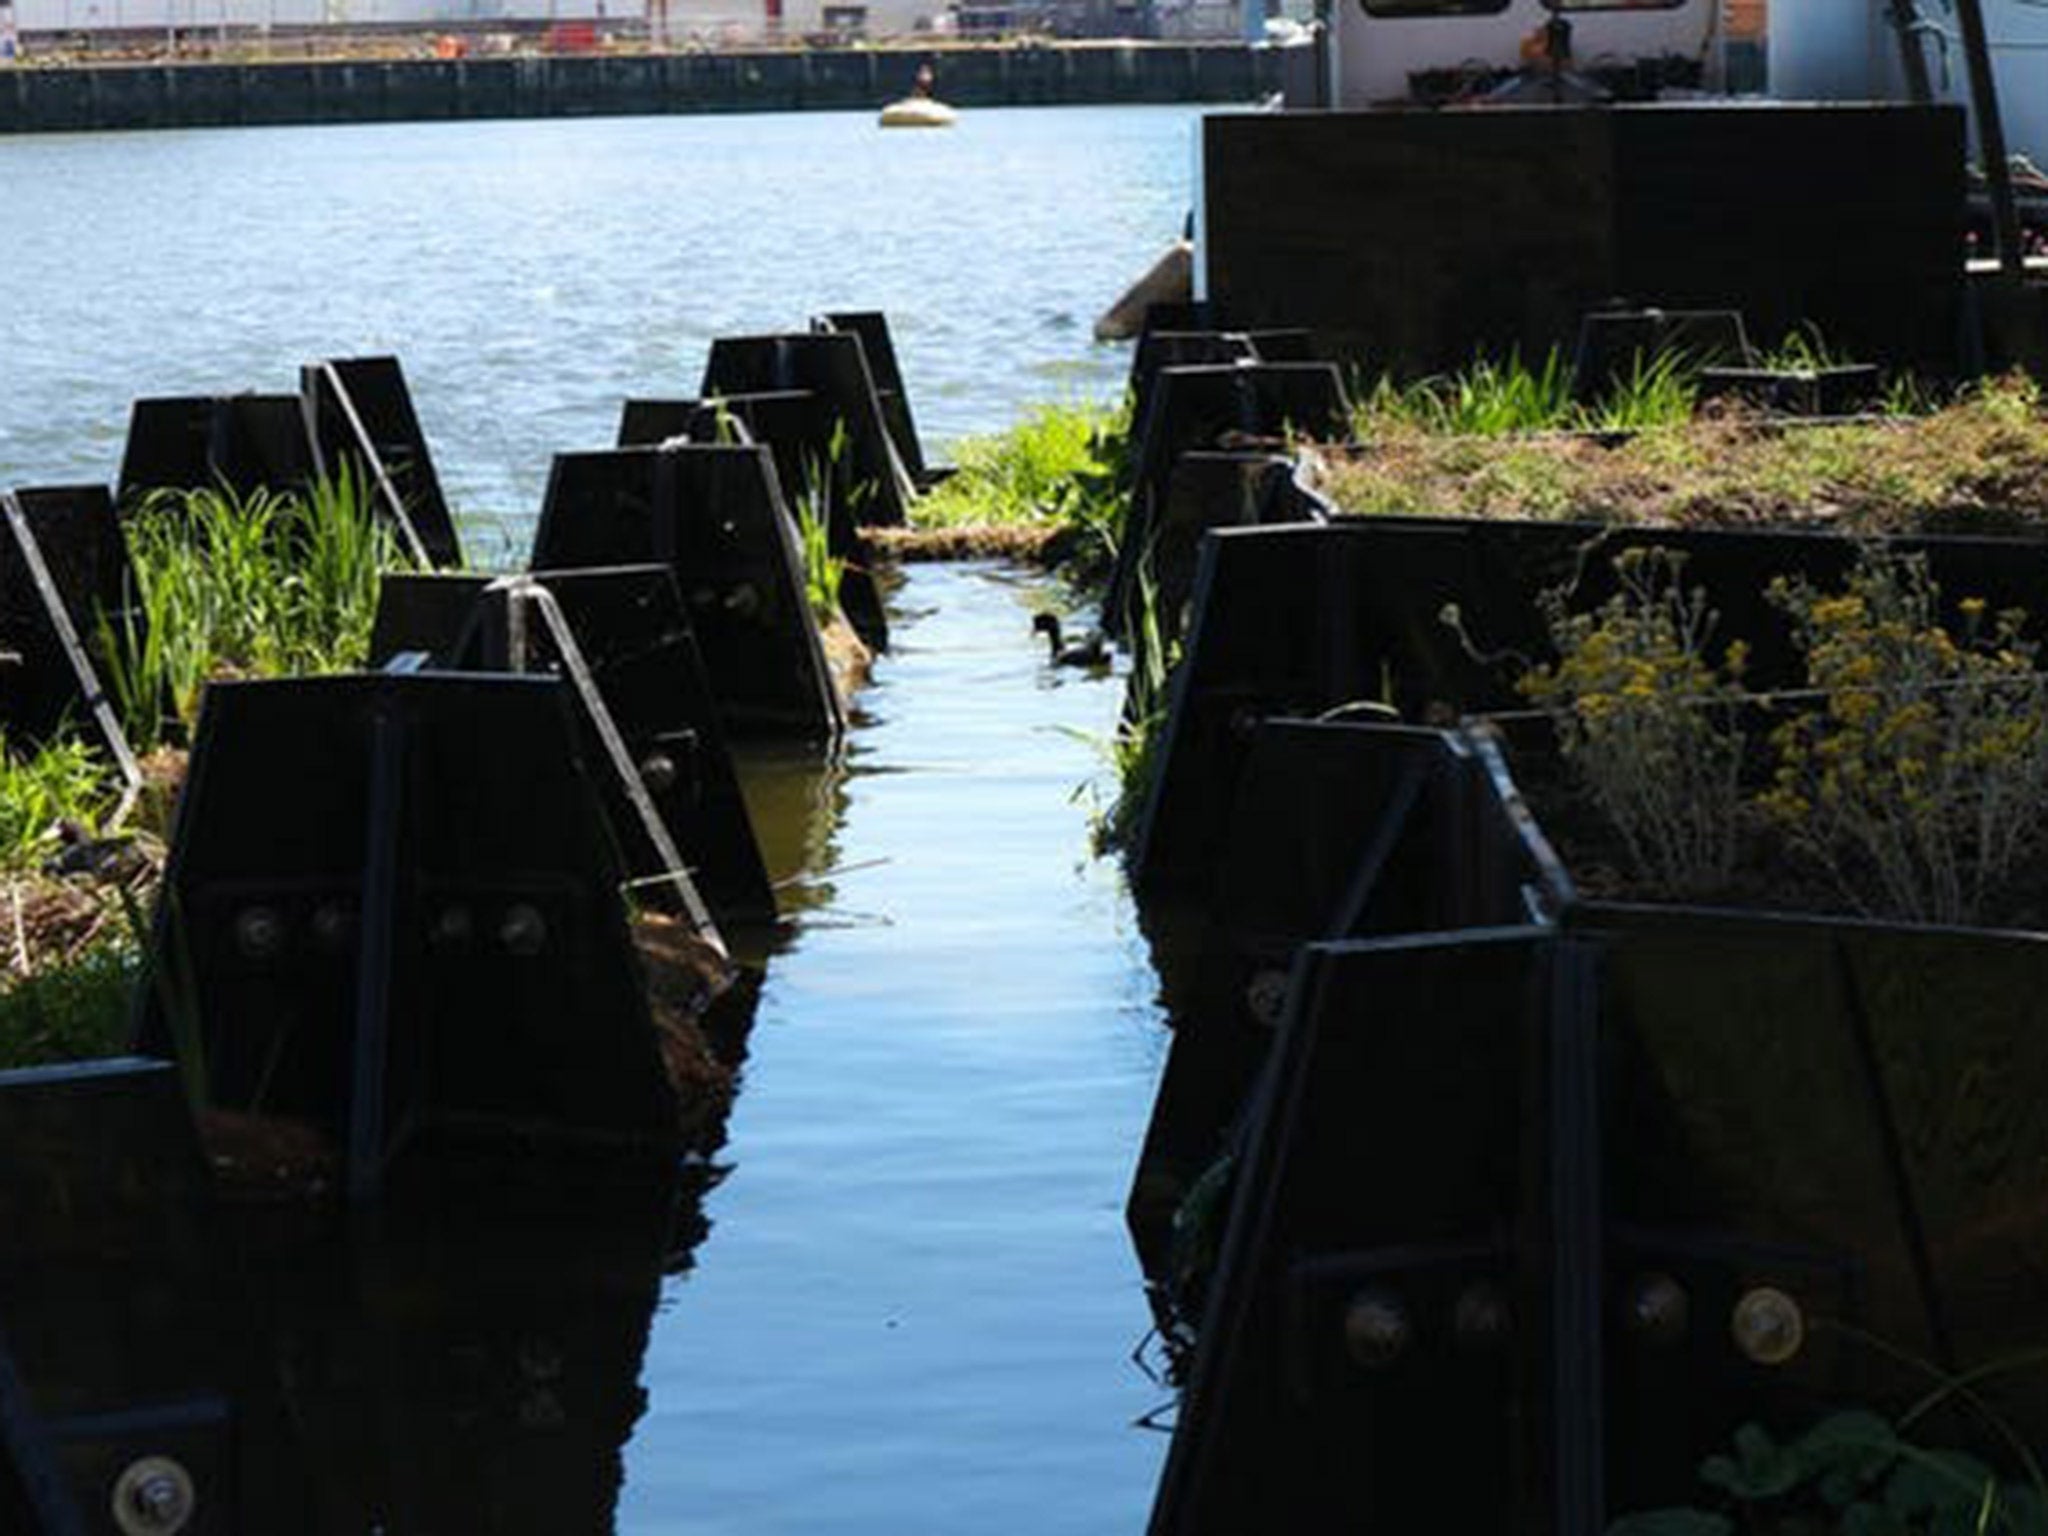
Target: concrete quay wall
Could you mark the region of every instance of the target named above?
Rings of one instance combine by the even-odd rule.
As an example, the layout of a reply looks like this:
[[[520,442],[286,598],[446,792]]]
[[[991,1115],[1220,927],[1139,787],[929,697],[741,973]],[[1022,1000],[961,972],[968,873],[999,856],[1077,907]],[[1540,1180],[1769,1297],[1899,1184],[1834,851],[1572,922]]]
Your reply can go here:
[[[0,134],[354,122],[764,111],[874,109],[906,92],[919,63],[935,57],[930,49],[831,50],[257,63],[181,63],[51,68],[0,68]],[[1250,101],[1279,88],[1283,54],[1241,44],[1138,44],[951,49],[937,56],[939,96],[958,107]]]

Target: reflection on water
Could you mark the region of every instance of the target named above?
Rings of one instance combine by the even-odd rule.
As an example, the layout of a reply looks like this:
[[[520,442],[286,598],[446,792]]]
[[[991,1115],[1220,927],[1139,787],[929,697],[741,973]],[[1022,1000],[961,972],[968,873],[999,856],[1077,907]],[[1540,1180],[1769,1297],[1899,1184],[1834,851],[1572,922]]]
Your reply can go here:
[[[646,1407],[638,1381],[662,1275],[685,1268],[704,1229],[696,1196],[674,1165],[606,1161],[505,1168],[501,1163],[440,1170],[370,1217],[316,1239],[243,1229],[238,1264],[251,1334],[266,1341],[260,1386],[274,1395],[271,1442],[250,1458],[250,1530],[412,1533],[477,1532],[540,1536],[609,1530],[622,1476],[622,1450]],[[299,1499],[311,1501],[312,1525],[290,1520]]]
[[[847,806],[846,784],[854,749],[843,745],[829,752],[801,746],[749,745],[736,751],[747,804],[786,928],[801,925],[807,915],[831,906],[836,894],[832,876],[839,863],[838,830]]]
[[[1121,683],[1049,668],[1030,617],[1047,599],[1041,582],[993,568],[909,567],[892,603],[893,652],[879,661],[843,768],[821,789],[796,777],[764,788],[804,811],[827,878],[797,896],[795,943],[771,961],[725,1156],[732,1169],[706,1201],[715,1228],[689,1277],[669,1281],[647,1354],[648,1411],[629,1446],[619,1531],[707,1536],[917,1536],[1028,1529],[1041,1536],[1140,1531],[1164,1440],[1132,1427],[1163,1395],[1129,1360],[1149,1318],[1120,1213],[1159,1060],[1155,981],[1115,870],[1089,860],[1085,782],[1100,769],[1091,740],[1115,726]]]

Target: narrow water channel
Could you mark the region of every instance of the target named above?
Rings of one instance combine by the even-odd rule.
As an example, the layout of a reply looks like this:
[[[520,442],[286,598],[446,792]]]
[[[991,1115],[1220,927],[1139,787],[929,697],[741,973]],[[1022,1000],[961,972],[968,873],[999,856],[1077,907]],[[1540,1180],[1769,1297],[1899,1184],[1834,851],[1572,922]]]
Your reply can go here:
[[[619,1532],[773,1533],[1107,1533],[1140,1531],[1166,1441],[1132,1424],[1164,1398],[1129,1359],[1148,1318],[1121,1211],[1163,1047],[1152,969],[1115,871],[1088,856],[1088,803],[1074,793],[1100,766],[1088,736],[1111,730],[1121,701],[1118,681],[1050,670],[1029,618],[1052,599],[1041,582],[991,567],[910,567],[895,597],[895,650],[878,664],[840,775],[779,773],[755,785],[774,856],[786,863],[793,832],[809,847],[790,893],[803,910],[793,945],[771,962],[723,1161],[730,1170],[704,1202],[710,1229],[687,1273],[667,1279],[642,1372],[648,1403],[627,1447]]]

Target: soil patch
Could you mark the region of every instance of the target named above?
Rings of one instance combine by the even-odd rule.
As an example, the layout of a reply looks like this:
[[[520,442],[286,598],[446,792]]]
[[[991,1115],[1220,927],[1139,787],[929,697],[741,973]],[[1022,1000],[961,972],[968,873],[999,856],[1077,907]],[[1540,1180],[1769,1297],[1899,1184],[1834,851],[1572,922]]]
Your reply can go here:
[[[1059,524],[969,524],[926,528],[879,528],[867,530],[864,535],[878,555],[906,562],[1005,559],[1042,564],[1056,563],[1068,541],[1068,530]]]

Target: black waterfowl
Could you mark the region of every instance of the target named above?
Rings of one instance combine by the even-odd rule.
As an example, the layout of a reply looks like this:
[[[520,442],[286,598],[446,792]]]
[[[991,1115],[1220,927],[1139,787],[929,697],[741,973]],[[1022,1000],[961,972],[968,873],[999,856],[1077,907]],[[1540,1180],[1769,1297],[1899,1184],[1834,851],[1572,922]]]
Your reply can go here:
[[[1059,617],[1051,612],[1040,612],[1033,618],[1033,631],[1047,635],[1050,663],[1055,666],[1094,669],[1104,669],[1110,665],[1109,645],[1100,633],[1089,632],[1070,642],[1065,639]]]

